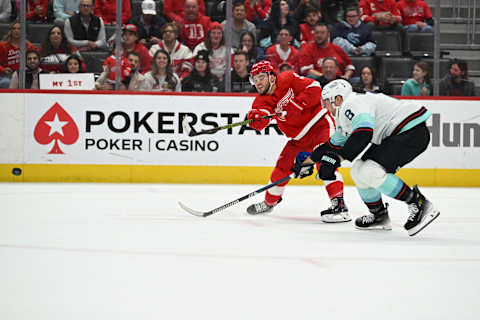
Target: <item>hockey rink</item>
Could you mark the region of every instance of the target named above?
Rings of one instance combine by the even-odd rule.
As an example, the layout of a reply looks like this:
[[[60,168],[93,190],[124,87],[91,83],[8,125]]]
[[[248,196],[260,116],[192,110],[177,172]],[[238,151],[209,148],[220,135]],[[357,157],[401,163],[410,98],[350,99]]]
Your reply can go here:
[[[441,212],[439,218],[415,237],[409,237],[403,226],[408,214],[405,204],[389,199],[393,231],[360,231],[354,229],[352,223],[326,224],[319,221],[319,211],[330,205],[323,186],[288,186],[282,203],[268,216],[248,216],[244,211],[249,204],[263,200],[263,193],[207,218],[192,216],[178,207],[177,200],[196,210],[211,210],[262,187],[257,185],[80,184],[0,183],[0,320],[161,319],[289,319],[416,319],[477,320],[480,316],[480,189],[419,188]],[[354,187],[346,187],[345,199],[354,218],[366,212]]]

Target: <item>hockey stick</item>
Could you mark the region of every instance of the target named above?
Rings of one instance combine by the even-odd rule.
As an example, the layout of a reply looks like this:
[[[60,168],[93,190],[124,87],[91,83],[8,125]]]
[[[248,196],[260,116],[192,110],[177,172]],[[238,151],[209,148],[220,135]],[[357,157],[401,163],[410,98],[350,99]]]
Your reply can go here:
[[[210,129],[203,130],[197,132],[190,124],[186,116],[184,116],[182,122],[182,126],[184,130],[190,137],[205,134],[213,134],[221,130],[228,129],[238,126],[246,125],[254,121],[255,121],[255,119],[251,119],[222,126]],[[268,119],[272,118],[275,114],[272,114],[264,116],[260,119]]]
[[[200,217],[207,217],[211,215],[216,213],[247,199],[254,196],[275,186],[291,179],[294,178],[294,174],[285,177],[281,179],[271,183],[259,189],[230,202],[212,210],[204,212],[194,210],[186,206],[180,202],[178,202],[181,208],[193,215]]]

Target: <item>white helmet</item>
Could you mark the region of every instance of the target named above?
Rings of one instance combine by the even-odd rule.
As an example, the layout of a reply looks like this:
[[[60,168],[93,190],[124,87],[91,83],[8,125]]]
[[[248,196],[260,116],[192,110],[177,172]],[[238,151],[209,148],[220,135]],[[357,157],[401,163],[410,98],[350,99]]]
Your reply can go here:
[[[348,96],[353,92],[351,84],[347,81],[342,79],[338,79],[330,82],[324,87],[322,89],[322,100],[329,100],[334,107],[341,107],[339,106],[335,106],[335,98],[340,95],[343,99],[345,101]]]

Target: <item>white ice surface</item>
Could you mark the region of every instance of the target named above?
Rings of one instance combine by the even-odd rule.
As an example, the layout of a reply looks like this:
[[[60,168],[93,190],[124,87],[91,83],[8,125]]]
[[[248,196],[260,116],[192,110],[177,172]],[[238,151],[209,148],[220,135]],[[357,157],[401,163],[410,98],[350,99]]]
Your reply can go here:
[[[22,184],[0,184],[0,320],[183,319],[410,319],[480,320],[480,189],[420,188],[441,211],[440,217],[415,237],[409,237],[402,226],[408,216],[404,203],[388,199],[394,231],[356,231],[351,224],[324,224],[319,221],[319,211],[329,204],[323,187],[288,186],[284,201],[268,216],[251,217],[243,213],[249,204],[264,199],[262,194],[207,218],[193,217],[179,208],[177,200],[197,210],[210,210],[259,188],[250,185]],[[354,188],[346,187],[346,201],[354,217],[366,212]]]

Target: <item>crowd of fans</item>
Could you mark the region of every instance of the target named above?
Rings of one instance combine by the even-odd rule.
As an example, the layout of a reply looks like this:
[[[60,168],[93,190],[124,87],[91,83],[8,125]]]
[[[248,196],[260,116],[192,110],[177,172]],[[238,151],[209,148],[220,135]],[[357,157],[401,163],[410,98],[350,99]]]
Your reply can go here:
[[[122,0],[122,35],[121,48],[115,49],[115,37],[107,38],[105,26],[114,25],[116,17],[115,0],[27,0],[27,12],[26,19],[28,23],[53,23],[42,43],[35,45],[26,41],[26,88],[39,88],[39,73],[76,73],[88,70],[81,53],[89,51],[103,51],[112,53],[104,60],[103,70],[97,70],[96,90],[114,90],[117,62],[120,61],[121,89],[127,90],[222,92],[225,87],[224,79],[227,72],[231,73],[231,92],[255,92],[248,75],[249,69],[255,62],[267,59],[271,61],[277,72],[292,70],[304,76],[316,79],[323,85],[335,79],[342,78],[350,80],[358,92],[388,92],[387,83],[377,83],[376,70],[368,66],[356,71],[351,57],[375,55],[377,44],[373,35],[374,30],[394,30],[400,32],[432,32],[433,18],[425,0],[292,0],[233,0],[231,30],[226,30],[225,3],[217,0],[163,0],[163,9],[153,0],[143,0],[139,14],[132,14],[131,0]],[[0,88],[18,88],[18,78],[20,38],[20,25],[15,19],[18,13],[17,0],[0,0],[0,22],[12,22],[0,45]],[[440,95],[474,95],[474,83],[468,79],[468,65],[462,60],[452,60],[449,72],[440,81]],[[413,67],[411,79],[405,79],[400,93],[410,96],[432,95],[433,89],[429,64],[419,60]],[[227,66],[225,37],[227,31],[232,39],[231,66]],[[216,12],[215,16],[206,16],[206,5]],[[122,54],[118,60],[115,54]]]

